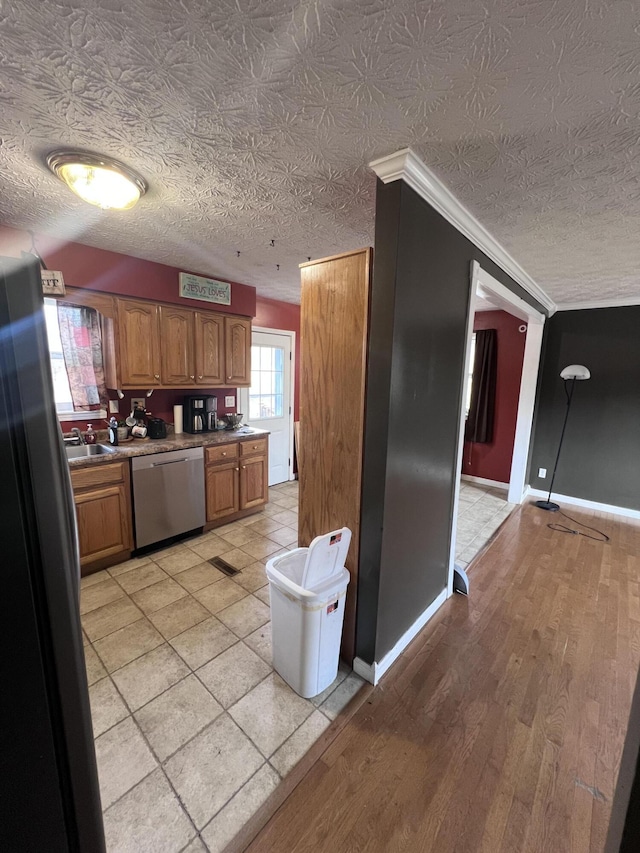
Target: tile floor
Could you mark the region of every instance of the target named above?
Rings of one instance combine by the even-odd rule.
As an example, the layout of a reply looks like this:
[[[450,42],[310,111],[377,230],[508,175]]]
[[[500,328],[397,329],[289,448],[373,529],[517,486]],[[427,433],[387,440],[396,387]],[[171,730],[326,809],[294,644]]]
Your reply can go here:
[[[462,480],[461,483],[456,544],[456,563],[465,568],[489,540],[516,505],[506,500],[507,491]]]
[[[342,667],[334,684],[318,697],[306,701],[293,692],[271,668],[269,597],[264,567],[267,558],[297,545],[297,481],[273,487],[265,511],[177,545],[82,579],[81,608],[92,713],[108,853],[189,853],[222,851],[248,818],[255,812],[364,683],[358,676]],[[205,561],[218,555],[242,571],[231,579]]]
[[[271,668],[269,601],[264,566],[267,559],[297,545],[297,481],[273,487],[265,511],[177,545],[90,576],[82,580],[81,609],[108,853],[221,851],[363,685],[358,676],[342,667],[334,685],[313,700],[300,699]],[[456,560],[465,567],[513,509],[503,491],[463,481],[461,485]],[[230,579],[206,561],[218,555],[242,571]]]

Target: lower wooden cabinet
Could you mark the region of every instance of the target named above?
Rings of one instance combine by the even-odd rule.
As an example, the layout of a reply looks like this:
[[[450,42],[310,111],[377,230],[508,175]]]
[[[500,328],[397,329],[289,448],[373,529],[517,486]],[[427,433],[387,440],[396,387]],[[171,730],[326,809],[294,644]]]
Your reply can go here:
[[[239,490],[238,463],[237,459],[234,461],[208,465],[205,470],[206,486],[206,515],[207,521],[213,521],[239,511]]]
[[[102,465],[71,471],[77,520],[80,556],[81,574],[85,575],[127,559],[133,547],[131,498],[130,494],[129,461]]]
[[[239,509],[244,509],[265,504],[268,499],[268,475],[267,456],[261,455],[242,459],[240,467],[240,502]]]
[[[206,506],[206,514],[207,522],[213,522],[266,504],[268,500],[268,438],[262,438],[247,442],[237,442],[205,448]]]

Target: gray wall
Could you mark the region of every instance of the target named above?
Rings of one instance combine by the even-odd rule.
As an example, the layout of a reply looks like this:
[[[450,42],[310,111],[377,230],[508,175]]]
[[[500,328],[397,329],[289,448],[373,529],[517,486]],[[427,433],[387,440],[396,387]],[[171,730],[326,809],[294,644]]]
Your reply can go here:
[[[548,490],[566,407],[563,383],[559,375],[562,368],[573,363],[585,364],[591,371],[591,380],[577,382],[554,487],[554,493],[640,510],[640,306],[632,307],[559,312],[546,323],[542,366],[536,408],[535,432],[531,456],[529,483],[536,488]],[[547,479],[537,478],[539,466],[549,469]]]
[[[367,662],[380,661],[446,586],[454,492],[457,479],[457,447],[464,352],[472,259],[480,262],[484,269],[535,307],[541,307],[478,249],[401,180],[387,185],[378,182],[374,268],[371,307],[364,452],[361,545],[357,623],[357,655]]]

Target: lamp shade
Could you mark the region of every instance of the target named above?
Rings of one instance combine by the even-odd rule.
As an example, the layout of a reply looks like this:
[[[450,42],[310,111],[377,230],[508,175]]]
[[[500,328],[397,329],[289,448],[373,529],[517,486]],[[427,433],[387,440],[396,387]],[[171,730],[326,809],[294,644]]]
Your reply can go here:
[[[560,375],[562,379],[567,380],[575,379],[576,380],[586,380],[590,378],[590,372],[588,368],[582,365],[573,364],[566,367],[561,371]]]

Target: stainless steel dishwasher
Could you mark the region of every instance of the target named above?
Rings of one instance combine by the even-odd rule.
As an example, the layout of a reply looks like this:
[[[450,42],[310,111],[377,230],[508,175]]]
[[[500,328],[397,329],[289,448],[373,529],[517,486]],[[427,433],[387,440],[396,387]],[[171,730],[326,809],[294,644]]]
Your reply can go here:
[[[132,458],[132,473],[136,548],[141,548],[171,537],[204,526],[205,518],[204,452],[203,446]]]

